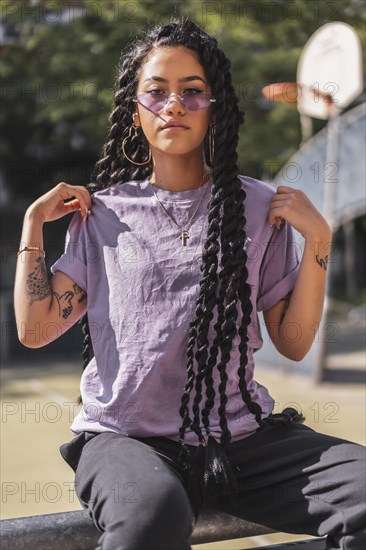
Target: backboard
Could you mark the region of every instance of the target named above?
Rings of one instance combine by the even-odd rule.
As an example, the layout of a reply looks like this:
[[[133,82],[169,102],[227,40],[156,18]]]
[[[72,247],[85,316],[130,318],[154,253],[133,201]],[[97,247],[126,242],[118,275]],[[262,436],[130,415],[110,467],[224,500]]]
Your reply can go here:
[[[324,25],[313,34],[305,45],[299,60],[297,72],[297,81],[300,86],[301,92],[298,99],[298,108],[301,113],[316,118],[327,119],[331,116],[332,104],[338,109],[343,109],[353,101],[363,90],[362,71],[362,53],[360,40],[355,30],[348,24],[341,22],[332,22]]]

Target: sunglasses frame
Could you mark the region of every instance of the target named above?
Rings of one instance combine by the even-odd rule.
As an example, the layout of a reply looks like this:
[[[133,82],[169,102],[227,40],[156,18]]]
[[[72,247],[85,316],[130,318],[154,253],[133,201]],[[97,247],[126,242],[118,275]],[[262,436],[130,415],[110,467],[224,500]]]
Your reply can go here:
[[[172,96],[174,96],[178,98],[180,102],[188,111],[193,112],[207,108],[211,105],[209,104],[216,102],[216,98],[213,97],[212,94],[206,93],[201,94],[197,94],[197,97],[204,95],[209,97],[208,101],[210,101],[208,105],[199,109],[192,110],[187,107],[184,101],[184,95],[181,95],[173,93],[168,96],[162,96],[165,100],[163,106],[155,111],[143,104],[139,98],[149,96],[149,92],[144,92],[137,95],[133,99],[134,102],[139,104],[150,111],[156,113],[161,110],[165,108],[169,101]],[[161,100],[160,97],[159,95],[159,100]]]

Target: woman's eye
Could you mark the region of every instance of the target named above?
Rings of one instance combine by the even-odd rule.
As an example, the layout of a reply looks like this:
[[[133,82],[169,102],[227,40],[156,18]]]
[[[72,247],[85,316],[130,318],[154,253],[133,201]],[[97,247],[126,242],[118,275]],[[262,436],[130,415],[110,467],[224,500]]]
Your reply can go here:
[[[152,95],[162,95],[164,93],[163,90],[159,89],[153,89],[146,92]]]
[[[193,88],[187,88],[189,89],[185,89],[184,92],[185,95],[192,95],[201,94],[202,92],[202,90]]]

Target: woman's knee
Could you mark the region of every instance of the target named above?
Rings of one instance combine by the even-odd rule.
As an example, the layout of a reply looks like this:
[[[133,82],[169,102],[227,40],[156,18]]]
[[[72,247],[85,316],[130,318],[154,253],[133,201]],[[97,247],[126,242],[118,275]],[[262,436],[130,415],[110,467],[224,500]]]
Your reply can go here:
[[[352,486],[351,492],[355,494],[356,499],[358,493],[363,496],[363,501],[365,496],[365,483],[366,461],[366,448],[357,444],[349,443],[342,446],[342,476],[345,482]]]
[[[172,478],[167,480],[151,494],[142,494],[138,506],[134,506],[133,510],[126,510],[127,503],[122,502],[116,503],[111,511],[103,514],[103,523],[102,527],[105,531],[104,538],[106,544],[116,540],[120,541],[120,548],[143,550],[154,549],[165,550],[186,550],[190,548],[188,541],[192,531],[192,511],[187,495],[179,480],[171,473]]]
[[[348,451],[348,456],[346,455],[348,459],[347,467],[344,468],[344,478],[349,487],[347,500],[350,507],[355,509],[355,514],[365,526],[365,518],[366,508],[365,504],[366,490],[366,448],[360,445],[350,444]]]
[[[97,526],[102,531],[107,531],[106,536],[123,537],[119,540],[131,540],[129,548],[144,548],[141,537],[145,540],[161,538],[155,544],[155,548],[165,548],[164,543],[171,550],[185,548],[184,543],[177,546],[174,541],[188,540],[192,527],[192,512],[190,502],[179,477],[151,448],[139,442],[113,434],[98,436],[87,445],[83,451],[75,477],[76,492],[81,502],[88,507]],[[140,541],[140,546],[133,543],[136,538]]]

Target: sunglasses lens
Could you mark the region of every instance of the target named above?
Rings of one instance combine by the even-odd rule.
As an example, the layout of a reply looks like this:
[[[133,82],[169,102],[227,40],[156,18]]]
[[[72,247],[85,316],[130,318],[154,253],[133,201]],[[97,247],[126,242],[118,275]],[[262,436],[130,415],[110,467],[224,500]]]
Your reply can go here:
[[[161,97],[150,94],[141,94],[137,96],[138,102],[144,107],[153,112],[157,112],[163,108],[164,107],[165,99],[164,97]]]
[[[187,109],[188,110],[192,111],[196,111],[207,107],[210,105],[210,95],[206,94],[201,94],[189,95],[187,94],[184,98],[184,104]]]

